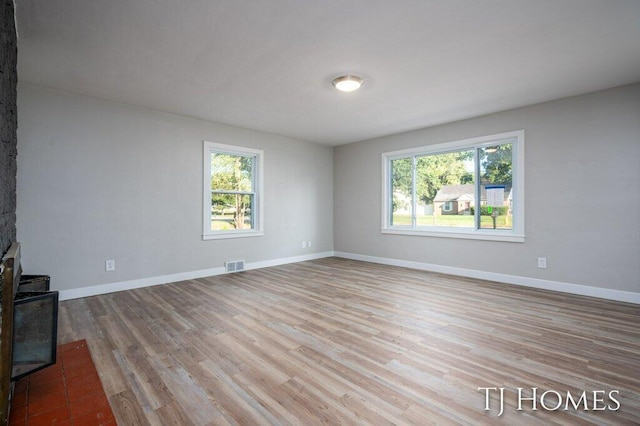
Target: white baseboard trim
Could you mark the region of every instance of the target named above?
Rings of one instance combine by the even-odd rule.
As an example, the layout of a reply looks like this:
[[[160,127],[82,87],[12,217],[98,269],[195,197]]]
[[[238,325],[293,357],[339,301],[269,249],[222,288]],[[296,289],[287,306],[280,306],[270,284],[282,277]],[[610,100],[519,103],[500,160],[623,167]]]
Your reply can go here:
[[[640,304],[640,293],[630,292],[561,282],[497,273],[417,262],[349,253],[341,252],[334,252],[334,256],[348,259],[409,268],[434,272],[493,281],[535,288],[550,290],[567,293],[600,298],[637,304]]]
[[[246,265],[245,269],[257,269],[293,263],[330,257],[334,256],[334,251],[326,251],[328,252],[315,253],[307,255],[302,255],[293,257],[276,259],[264,261],[257,262],[253,262]]]
[[[224,266],[215,268],[172,274],[106,284],[59,291],[59,300],[62,301],[116,292],[133,289],[182,281],[223,274],[226,272]],[[300,262],[304,261],[330,257],[335,254],[330,251],[305,255],[247,263],[245,265],[245,270],[249,270]]]
[[[594,297],[631,303],[640,304],[640,293],[631,292],[553,281],[454,267],[350,253],[329,251],[319,253],[247,263],[245,265],[245,270],[257,269],[335,256],[348,259],[402,267],[500,282],[567,293]],[[139,288],[213,276],[225,273],[224,267],[214,268],[139,279],[59,291],[59,300],[62,301]]]

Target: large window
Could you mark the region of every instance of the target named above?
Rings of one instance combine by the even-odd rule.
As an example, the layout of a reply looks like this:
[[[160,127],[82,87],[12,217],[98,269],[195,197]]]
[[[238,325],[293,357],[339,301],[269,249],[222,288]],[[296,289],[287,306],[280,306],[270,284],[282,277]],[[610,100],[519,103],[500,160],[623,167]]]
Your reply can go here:
[[[524,241],[524,130],[464,140],[383,154],[383,216],[382,233],[389,233],[509,241]]]
[[[263,151],[214,143],[204,141],[204,222],[203,239],[246,237],[262,235],[262,175]]]

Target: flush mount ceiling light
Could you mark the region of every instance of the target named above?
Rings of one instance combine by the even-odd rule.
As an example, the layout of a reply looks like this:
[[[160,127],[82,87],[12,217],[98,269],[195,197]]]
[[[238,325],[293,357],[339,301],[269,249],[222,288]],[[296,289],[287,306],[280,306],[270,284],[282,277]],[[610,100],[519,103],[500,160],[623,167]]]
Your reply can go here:
[[[332,83],[334,87],[338,90],[345,92],[351,92],[356,90],[360,88],[363,84],[363,80],[361,77],[353,75],[344,75],[346,76],[341,76],[334,79]]]

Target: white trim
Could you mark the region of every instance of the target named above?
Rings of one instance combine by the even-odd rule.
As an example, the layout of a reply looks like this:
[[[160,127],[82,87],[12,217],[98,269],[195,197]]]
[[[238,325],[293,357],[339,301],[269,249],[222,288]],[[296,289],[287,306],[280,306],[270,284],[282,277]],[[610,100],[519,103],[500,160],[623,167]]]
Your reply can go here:
[[[235,231],[230,229],[229,231],[219,232],[213,232],[209,234],[203,234],[202,237],[203,240],[224,239],[234,238],[255,237],[259,237],[264,235],[264,232],[256,230],[239,230]]]
[[[86,297],[116,292],[152,286],[172,283],[189,280],[218,275],[225,274],[225,268],[223,266],[215,268],[177,273],[168,275],[158,276],[86,287],[74,289],[63,290],[59,290],[59,300],[61,301]],[[333,251],[305,255],[254,262],[245,264],[245,270],[257,269],[262,268],[329,257],[333,256]]]
[[[335,256],[333,251],[326,251],[328,252],[323,252],[297,256],[286,258],[281,258],[268,260],[264,261],[254,262],[245,265],[245,270],[257,269],[276,266],[287,264],[313,260]]]
[[[522,243],[525,242],[525,236],[516,234],[509,231],[503,231],[503,234],[499,234],[499,231],[489,230],[477,230],[474,232],[470,232],[461,228],[447,228],[441,231],[434,227],[428,228],[408,228],[394,227],[392,228],[382,228],[380,233],[387,234],[418,236],[425,237],[425,236],[441,238],[447,238],[466,239]]]
[[[334,252],[334,256],[348,259],[395,266],[466,277],[499,282],[527,287],[549,290],[566,293],[612,300],[636,304],[640,304],[640,293],[595,287],[526,277],[461,268],[440,265],[394,259],[342,252]]]
[[[479,145],[489,146],[502,143],[514,138],[524,138],[524,130],[517,130],[498,134],[475,137],[461,140],[439,143],[406,149],[386,152],[382,155],[390,159],[404,158],[411,155],[429,153],[429,154],[446,153],[458,150],[462,148],[478,146]]]

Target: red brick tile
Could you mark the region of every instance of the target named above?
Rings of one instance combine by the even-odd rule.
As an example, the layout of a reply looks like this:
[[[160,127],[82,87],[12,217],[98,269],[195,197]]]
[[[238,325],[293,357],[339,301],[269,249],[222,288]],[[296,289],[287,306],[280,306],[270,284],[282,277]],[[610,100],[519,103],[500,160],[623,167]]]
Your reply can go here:
[[[85,348],[87,347],[87,343],[83,338],[82,340],[71,342],[69,342],[65,344],[59,345],[60,351],[63,353],[71,351],[80,349]]]
[[[27,421],[29,426],[47,425],[46,426],[58,425],[62,422],[69,421],[70,419],[70,415],[69,408],[65,405],[39,414],[33,417],[29,416]]]
[[[62,370],[62,365],[61,358],[59,357],[57,357],[55,363],[47,367],[45,368],[53,371],[58,370],[58,371]]]
[[[93,365],[93,361],[89,353],[72,353],[74,352],[64,355],[62,359],[63,369],[67,370],[71,367],[74,367],[78,365]]]
[[[8,426],[26,426],[27,422],[26,419],[20,419],[18,420],[10,420],[8,424]]]
[[[53,380],[60,380],[62,377],[62,369],[54,369],[46,368],[36,372],[30,375],[29,380],[30,378],[30,388],[36,383],[40,383]]]
[[[61,351],[61,354],[63,358],[68,355],[76,353],[85,353],[89,352],[89,350],[86,344],[81,344],[79,345],[75,345],[67,347],[63,347]]]
[[[76,400],[70,400],[70,409],[72,418],[76,418],[87,414],[91,412],[103,411],[106,412],[111,410],[109,403],[104,393],[90,395]]]
[[[38,399],[47,397],[52,394],[64,394],[65,389],[65,385],[64,380],[54,381],[54,380],[46,382],[33,384],[29,390],[29,401],[34,401]]]
[[[16,382],[15,385],[14,390],[14,394],[26,393],[28,389],[29,383],[29,377],[24,377]]]
[[[26,405],[15,407],[14,408],[13,403],[10,410],[9,424],[13,425],[14,424],[20,424],[24,425],[26,421],[27,415],[27,409]]]
[[[79,364],[65,369],[64,374],[67,380],[77,377],[82,376],[95,376],[99,377],[94,365],[92,364]]]
[[[45,382],[50,381],[60,381],[63,377],[63,370],[51,370],[46,368],[36,372],[30,375],[29,387],[31,388],[35,385]]]
[[[57,348],[58,363],[18,381],[15,386],[9,426],[46,425],[68,426],[75,425],[117,425],[85,340],[62,345]]]
[[[62,363],[60,362],[61,358],[61,356],[60,355],[56,353],[56,359],[54,360],[55,362],[51,365],[47,367],[47,369],[54,370],[58,370],[62,369]]]
[[[85,345],[81,345],[71,348],[67,348],[62,350],[61,354],[63,359],[69,356],[73,356],[78,354],[82,354],[84,355],[90,353],[89,348]]]
[[[18,420],[13,420],[8,423],[8,426],[26,426],[26,419],[22,419]]]
[[[67,389],[67,393],[70,401],[78,400],[86,396],[97,394],[104,393],[102,386],[103,385],[99,382],[89,382],[78,384],[74,386],[69,386]]]
[[[99,411],[91,412],[82,416],[73,419],[73,423],[76,425],[87,425],[104,426],[108,426],[117,425],[115,418],[112,413],[110,409],[107,411]]]
[[[15,393],[14,391],[14,394],[11,400],[11,403],[12,411],[14,407],[21,407],[26,405],[27,401],[27,396],[28,398],[27,392]]]
[[[94,384],[98,383],[102,384],[98,373],[94,370],[84,374],[70,377],[66,378],[66,384],[67,388],[77,387],[91,383]]]
[[[65,383],[62,375],[58,380],[42,381],[43,382],[34,381],[30,388],[29,393],[29,398],[36,398],[52,393],[64,392],[65,388]]]
[[[34,398],[29,397],[27,408],[28,416],[29,418],[35,416],[39,415],[39,414],[62,406],[66,407],[68,406],[67,397],[65,392],[59,392],[61,393],[48,394],[38,398],[32,399]]]

